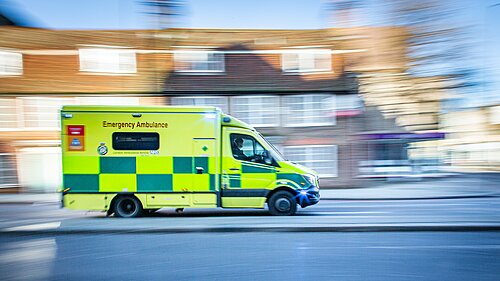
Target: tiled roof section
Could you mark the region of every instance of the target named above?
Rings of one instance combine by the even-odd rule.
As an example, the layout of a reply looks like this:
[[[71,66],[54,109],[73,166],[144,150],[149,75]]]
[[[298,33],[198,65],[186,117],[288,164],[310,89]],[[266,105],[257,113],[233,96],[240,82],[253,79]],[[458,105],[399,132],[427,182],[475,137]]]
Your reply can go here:
[[[333,56],[332,65],[332,71],[307,74],[287,73],[282,71],[281,66],[281,54],[257,54],[251,53],[227,53],[224,55],[225,67],[225,73],[207,74],[199,74],[179,73],[172,70],[167,76],[164,86],[166,92],[187,91],[214,91],[218,92],[237,91],[339,91],[346,91],[346,80],[343,76],[341,57]],[[242,51],[252,51],[243,45],[236,45],[227,49]]]

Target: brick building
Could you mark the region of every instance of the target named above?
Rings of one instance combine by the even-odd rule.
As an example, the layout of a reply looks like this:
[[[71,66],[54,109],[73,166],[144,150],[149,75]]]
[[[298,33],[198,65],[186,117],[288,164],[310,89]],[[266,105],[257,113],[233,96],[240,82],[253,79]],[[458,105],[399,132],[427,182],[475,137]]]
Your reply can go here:
[[[209,105],[214,105],[256,127],[290,159],[319,171],[323,186],[337,187],[359,185],[359,162],[370,159],[370,152],[363,134],[384,133],[413,133],[384,115],[377,104],[364,105],[362,97],[371,93],[359,91],[360,79],[378,74],[395,75],[406,72],[405,30],[397,28],[363,28],[307,30],[218,30],[188,29],[120,31],[59,31],[5,26],[0,28],[0,106],[3,110],[0,116],[0,152],[3,176],[0,185],[4,187],[21,186],[29,191],[54,191],[60,184],[59,122],[58,108],[64,104]]]

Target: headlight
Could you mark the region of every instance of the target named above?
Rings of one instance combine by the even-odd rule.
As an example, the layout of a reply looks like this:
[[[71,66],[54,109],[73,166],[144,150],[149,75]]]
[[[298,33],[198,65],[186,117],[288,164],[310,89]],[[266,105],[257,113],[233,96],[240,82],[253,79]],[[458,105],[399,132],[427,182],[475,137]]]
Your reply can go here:
[[[302,176],[304,176],[304,177],[310,184],[315,185],[315,184],[316,180],[315,182],[316,177],[312,175],[308,174],[306,174]]]

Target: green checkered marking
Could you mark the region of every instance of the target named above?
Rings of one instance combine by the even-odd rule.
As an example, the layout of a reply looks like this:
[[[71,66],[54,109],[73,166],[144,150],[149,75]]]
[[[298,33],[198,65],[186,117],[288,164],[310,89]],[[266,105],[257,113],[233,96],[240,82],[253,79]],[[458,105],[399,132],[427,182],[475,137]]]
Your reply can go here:
[[[100,157],[100,173],[109,173],[122,174],[129,173],[136,174],[136,157]]]
[[[174,156],[173,161],[174,174],[189,174],[193,173],[193,157],[175,157]]]
[[[302,175],[298,174],[288,173],[278,173],[277,176],[277,180],[289,180],[295,183],[299,186],[302,186],[301,183],[307,183],[307,182]]]
[[[63,176],[64,188],[70,188],[70,191],[75,192],[99,192],[99,176],[96,174],[66,174]]]
[[[210,191],[214,191],[215,190],[216,178],[214,174],[210,174],[209,177],[209,187]]]
[[[148,169],[148,161],[140,161],[137,159],[145,159],[137,157],[102,156],[96,157],[95,174],[90,170],[82,169],[88,173],[77,174],[78,170],[63,175],[64,183],[64,188],[71,188],[69,192],[98,192],[102,189],[100,175],[135,175],[134,189],[140,192],[169,192],[174,191],[173,183],[175,174],[188,176],[193,175],[193,182],[196,186],[193,185],[193,190],[207,190],[216,191],[217,175],[209,173],[210,163],[210,157],[172,157],[172,162],[170,163],[165,159],[153,162],[152,169]],[[198,178],[195,182],[194,177],[198,176],[194,167],[199,167],[203,168],[203,174],[208,182],[200,182]],[[240,187],[241,185],[239,175],[238,178],[233,180],[234,185]],[[157,166],[164,163],[166,165],[173,165],[163,169]]]
[[[204,169],[204,173],[208,173],[208,157],[194,157],[194,164],[195,168],[198,167],[200,167]]]
[[[241,177],[240,175],[232,174],[233,175],[229,175],[229,187],[232,188],[241,188]]]
[[[172,178],[172,174],[137,174],[137,191],[142,192],[151,192],[172,191],[173,189]]]
[[[243,162],[242,167],[242,173],[275,173],[275,168],[273,167],[263,167],[255,165],[256,166],[252,165],[244,164]]]

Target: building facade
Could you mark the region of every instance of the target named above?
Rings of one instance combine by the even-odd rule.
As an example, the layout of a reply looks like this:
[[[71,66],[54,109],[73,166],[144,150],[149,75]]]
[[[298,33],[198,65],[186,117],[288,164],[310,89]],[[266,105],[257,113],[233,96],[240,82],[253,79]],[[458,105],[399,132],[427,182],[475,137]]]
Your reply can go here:
[[[364,77],[374,77],[378,74],[395,75],[406,71],[404,30],[396,28],[363,28],[308,30],[211,30],[175,29],[160,31],[57,31],[5,26],[0,28],[0,108],[0,135],[1,187],[8,188],[21,188],[25,191],[54,191],[60,186],[59,108],[66,104],[149,105],[213,105],[257,128],[289,159],[313,168],[319,173],[324,187],[343,187],[363,185],[363,179],[376,171],[369,162],[374,154],[366,136],[376,134],[418,134],[396,123],[396,119],[386,116],[379,103],[372,103],[370,88],[375,84]],[[394,155],[399,160],[409,158],[405,146],[388,146],[390,155]],[[360,79],[371,83],[363,89]],[[407,139],[419,139],[414,136]]]

